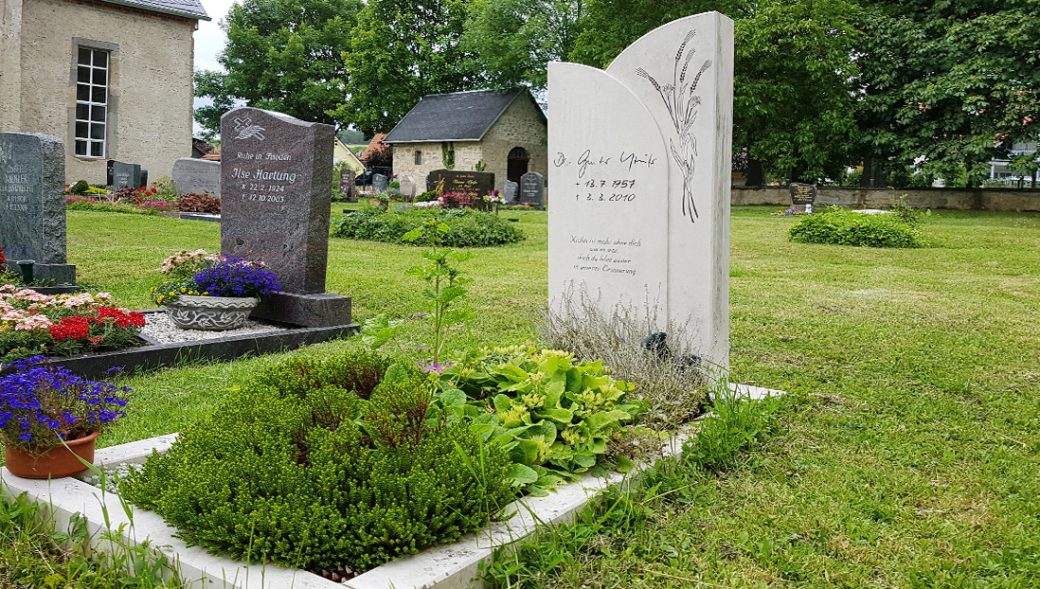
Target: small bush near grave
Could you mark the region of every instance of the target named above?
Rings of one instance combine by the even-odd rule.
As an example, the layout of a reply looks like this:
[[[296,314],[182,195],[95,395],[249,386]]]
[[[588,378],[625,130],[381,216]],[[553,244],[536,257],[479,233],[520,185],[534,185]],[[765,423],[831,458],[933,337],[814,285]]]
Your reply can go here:
[[[898,215],[875,215],[852,212],[835,206],[821,212],[806,216],[790,229],[790,238],[794,241],[809,243],[875,247],[910,248],[920,247],[924,245],[916,228]]]
[[[432,245],[431,238],[440,241],[436,244],[448,247],[483,247],[514,243],[524,240],[524,235],[521,230],[492,214],[473,210],[462,209],[450,210],[418,210],[414,209],[383,211],[373,208],[364,208],[339,220],[333,228],[333,236],[338,237],[417,245]],[[430,221],[448,226],[448,232],[438,232],[435,237],[427,237],[411,242],[404,239],[406,234],[422,227]]]
[[[414,365],[396,364],[367,352],[352,352],[325,360],[293,360],[262,375],[208,418],[186,431],[166,454],[153,456],[139,473],[132,474],[122,485],[122,494],[137,505],[156,510],[188,540],[239,558],[307,569],[345,571],[350,575],[435,544],[451,541],[482,527],[516,495],[507,477],[511,463],[502,447],[486,443],[464,423],[448,423],[433,412],[433,379]]]
[[[207,194],[194,194],[190,193],[182,195],[177,199],[176,203],[177,211],[186,212],[220,215],[220,198]]]

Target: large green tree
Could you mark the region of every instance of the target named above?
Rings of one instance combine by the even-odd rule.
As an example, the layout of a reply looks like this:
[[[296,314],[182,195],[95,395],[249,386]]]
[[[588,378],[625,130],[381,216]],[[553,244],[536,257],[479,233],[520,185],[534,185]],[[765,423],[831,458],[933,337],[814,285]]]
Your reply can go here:
[[[462,43],[464,49],[471,52],[478,61],[490,86],[503,88],[524,85],[540,90],[545,88],[548,62],[565,60],[573,48],[579,30],[577,25],[582,15],[584,0],[473,0],[469,6]]]
[[[858,119],[864,140],[863,157],[883,161],[898,169],[925,158],[924,168],[929,174],[951,178],[963,175],[969,185],[977,185],[986,177],[987,165],[993,157],[1004,157],[1014,142],[1035,139],[1040,131],[1040,1],[1034,0],[965,0],[921,3],[909,0],[879,0],[864,13],[862,29],[867,33],[860,47],[859,60],[863,62],[859,83],[862,96]]]
[[[336,118],[345,124],[352,125],[367,135],[387,131],[425,95],[473,89],[483,86],[484,80],[479,65],[471,54],[460,47],[467,13],[467,2],[463,0],[368,0],[358,15],[357,24],[350,33],[349,47],[341,53],[350,79],[348,100],[335,111]]]
[[[854,134],[854,104],[850,81],[855,74],[854,45],[857,35],[853,19],[859,8],[852,0],[725,0],[721,2],[696,0],[663,3],[658,0],[587,0],[572,59],[602,68],[637,37],[671,20],[709,10],[719,10],[735,20],[734,147],[738,152],[746,151],[752,183],[762,182],[764,169],[786,178],[811,181],[826,176],[836,177],[850,160]]]
[[[197,95],[214,98],[214,107],[197,113],[195,120],[212,131],[214,122],[238,98],[250,105],[279,111],[305,120],[332,123],[335,119],[327,112],[346,99],[348,78],[342,56],[348,45],[361,0],[245,0],[233,6],[222,25],[228,34],[228,44],[218,59],[227,73],[201,72],[196,76]]]

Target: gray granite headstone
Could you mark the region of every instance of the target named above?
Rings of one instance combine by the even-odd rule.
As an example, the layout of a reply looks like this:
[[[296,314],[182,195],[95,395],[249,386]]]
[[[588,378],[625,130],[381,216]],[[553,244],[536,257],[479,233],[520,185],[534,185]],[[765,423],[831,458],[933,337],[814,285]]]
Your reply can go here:
[[[117,190],[126,187],[137,188],[148,185],[148,172],[138,164],[130,164],[114,160],[108,160],[107,165],[107,185],[112,188]]]
[[[356,178],[356,174],[352,169],[346,168],[341,169],[339,192],[346,198],[347,202],[357,202]]]
[[[545,183],[544,176],[537,172],[532,171],[521,175],[520,184],[519,202],[533,205],[540,208],[543,204],[545,191]]]
[[[416,195],[416,186],[415,182],[411,176],[401,176],[399,179],[400,193],[410,199]]]
[[[517,195],[519,187],[519,183],[506,180],[503,186],[503,196],[507,202],[511,202]]]
[[[174,164],[172,172],[172,178],[175,190],[182,194],[209,194],[215,196],[220,196],[221,166],[220,162],[191,158],[179,158]]]
[[[350,323],[350,298],[325,293],[330,217],[334,128],[329,125],[304,121],[282,114],[248,107],[229,111],[221,118],[222,154],[222,196],[221,245],[223,254],[265,262],[280,277],[283,293],[265,299],[253,316],[307,326],[333,325]]]
[[[63,141],[55,137],[41,134],[0,133],[0,240],[10,270],[15,271],[19,260],[34,260],[34,278],[62,284],[75,284],[75,266],[66,263],[66,225],[64,187],[65,174]]]
[[[374,193],[379,194],[386,193],[388,189],[388,177],[384,175],[380,174],[374,174],[372,178],[372,184]]]
[[[460,171],[443,169],[431,171],[427,177],[427,191],[433,191],[443,180],[443,192],[448,193],[461,193],[473,196],[484,196],[494,190],[495,181],[495,174],[490,172]]]

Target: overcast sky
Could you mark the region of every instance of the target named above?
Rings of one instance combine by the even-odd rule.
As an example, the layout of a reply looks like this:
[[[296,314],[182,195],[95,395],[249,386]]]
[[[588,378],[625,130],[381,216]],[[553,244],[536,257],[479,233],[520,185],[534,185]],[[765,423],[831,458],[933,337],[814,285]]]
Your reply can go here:
[[[220,21],[224,19],[231,6],[236,0],[200,0],[212,20],[208,21],[200,21],[199,28],[195,33],[194,41],[195,55],[195,69],[210,69],[223,70],[217,61],[217,55],[224,47],[227,41],[226,36],[219,26]]]

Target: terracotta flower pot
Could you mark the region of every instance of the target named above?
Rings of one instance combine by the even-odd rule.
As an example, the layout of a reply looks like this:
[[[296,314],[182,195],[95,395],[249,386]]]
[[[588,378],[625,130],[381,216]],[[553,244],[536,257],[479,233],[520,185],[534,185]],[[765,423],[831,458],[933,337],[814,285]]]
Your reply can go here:
[[[68,449],[63,445],[51,446],[42,451],[30,452],[9,443],[5,443],[5,465],[11,473],[22,478],[41,479],[67,477],[83,473],[88,469],[78,460],[77,456],[89,463],[94,463],[95,444],[98,433],[96,432],[84,437],[67,441]]]

